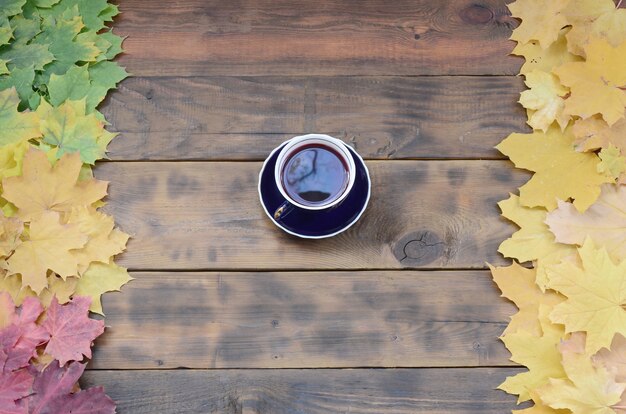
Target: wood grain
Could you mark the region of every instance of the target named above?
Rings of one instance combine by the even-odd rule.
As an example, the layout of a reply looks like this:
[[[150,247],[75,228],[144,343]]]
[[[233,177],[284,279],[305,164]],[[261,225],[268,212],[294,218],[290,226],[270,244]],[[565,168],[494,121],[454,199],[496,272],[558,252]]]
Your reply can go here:
[[[516,374],[520,369],[479,368],[475,369],[396,369],[302,370],[217,370],[135,371],[87,371],[81,380],[83,386],[104,385],[106,391],[118,404],[118,414],[184,414],[210,413],[233,414],[294,414],[298,413],[317,414],[339,413],[362,414],[411,414],[418,413],[441,414],[455,413],[474,414],[502,414],[516,408],[514,397],[494,388],[507,376]]]
[[[123,294],[105,295],[104,304],[108,328],[96,344],[92,367],[100,369],[184,368],[302,368],[480,366],[511,365],[508,353],[498,339],[515,309],[513,305],[501,298],[487,271],[424,272],[414,271],[367,272],[195,273],[132,273],[135,280],[124,289]]]
[[[522,58],[507,56],[514,47],[508,38],[518,22],[511,17],[504,0],[394,0],[370,0],[366,2],[357,0],[241,0],[231,1],[209,0],[183,0],[169,3],[167,7],[155,7],[153,0],[126,0],[119,3],[123,14],[115,21],[116,32],[128,37],[124,46],[126,52],[119,61],[137,76],[260,75],[516,75],[522,63]]]
[[[109,147],[111,158],[115,160],[212,160],[261,160],[278,144],[288,138],[310,132],[326,133],[341,138],[368,159],[445,158],[504,158],[493,147],[510,133],[527,131],[525,111],[516,103],[524,84],[520,78],[506,77],[445,77],[187,77],[129,78],[108,99],[102,110],[108,120],[121,134]]]
[[[261,164],[257,162],[147,162],[104,163],[95,168],[97,178],[111,181],[109,202],[105,209],[113,215],[121,228],[132,235],[127,252],[120,256],[119,263],[132,269],[366,269],[401,268],[485,268],[485,260],[497,264],[505,262],[497,252],[497,246],[516,229],[500,217],[496,202],[507,197],[508,192],[522,184],[528,174],[513,170],[507,161],[373,161],[368,163],[372,180],[373,193],[367,210],[358,222],[346,232],[329,239],[305,240],[288,235],[275,227],[262,211],[257,192],[257,180]]]

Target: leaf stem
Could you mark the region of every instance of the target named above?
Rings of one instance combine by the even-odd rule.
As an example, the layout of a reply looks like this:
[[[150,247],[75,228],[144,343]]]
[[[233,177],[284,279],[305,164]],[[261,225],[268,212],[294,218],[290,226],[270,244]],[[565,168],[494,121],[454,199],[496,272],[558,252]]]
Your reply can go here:
[[[619,0],[616,6],[616,9],[620,8],[621,4],[623,0]]]

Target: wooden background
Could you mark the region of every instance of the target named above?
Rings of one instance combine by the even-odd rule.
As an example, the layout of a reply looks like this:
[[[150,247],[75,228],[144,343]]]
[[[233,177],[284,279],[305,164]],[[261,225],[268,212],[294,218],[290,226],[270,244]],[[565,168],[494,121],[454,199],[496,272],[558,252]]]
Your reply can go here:
[[[109,97],[102,110],[120,135],[111,145],[111,160],[96,167],[96,177],[111,181],[108,211],[133,238],[119,263],[130,268],[135,280],[120,293],[104,297],[107,331],[96,343],[94,359],[82,385],[101,384],[119,404],[118,413],[504,413],[514,407],[514,398],[494,389],[506,376],[518,372],[498,338],[515,308],[499,297],[484,263],[505,264],[496,248],[515,228],[500,218],[496,203],[527,179],[492,147],[512,131],[526,131],[524,111],[515,103],[524,84],[516,75],[522,60],[508,55],[514,44],[507,40],[516,23],[503,0],[186,0],[157,3],[152,0],[120,0],[121,15],[115,22],[116,33],[128,36],[120,62],[134,75]],[[347,232],[328,240],[301,240],[280,232],[264,215],[255,189],[262,160],[283,140],[308,132],[328,133],[343,139],[366,158],[374,184],[368,212]]]

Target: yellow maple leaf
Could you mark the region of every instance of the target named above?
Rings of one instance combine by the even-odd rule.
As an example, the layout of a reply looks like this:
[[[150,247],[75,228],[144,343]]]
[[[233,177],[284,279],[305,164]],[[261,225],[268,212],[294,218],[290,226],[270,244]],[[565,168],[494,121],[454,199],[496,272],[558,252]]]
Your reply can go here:
[[[531,134],[512,134],[495,147],[509,157],[517,167],[535,172],[532,178],[520,188],[520,201],[522,205],[529,207],[545,207],[550,211],[557,207],[557,199],[565,200],[573,197],[575,207],[580,211],[584,211],[596,200],[600,193],[600,185],[611,181],[611,179],[597,172],[597,166],[600,160],[594,153],[579,153],[573,150],[573,138],[570,127],[563,132],[552,126],[546,133],[536,131]]]
[[[17,207],[17,215],[24,220],[31,220],[48,211],[55,211],[63,213],[69,212],[73,207],[88,206],[101,199],[106,195],[107,182],[91,179],[78,181],[82,163],[78,154],[69,154],[64,156],[52,167],[45,153],[31,148],[24,157],[22,176],[3,179],[3,197]]]
[[[616,334],[613,340],[610,349],[603,349],[593,356],[593,361],[595,366],[602,366],[608,371],[615,375],[616,382],[626,383],[626,338],[620,334]]]
[[[546,72],[550,72],[555,68],[569,62],[582,61],[582,58],[571,53],[568,50],[565,34],[569,29],[565,29],[561,33],[556,41],[550,45],[547,49],[543,49],[536,40],[528,43],[518,43],[511,53],[525,58],[525,61],[520,70],[520,74],[526,74],[535,70]]]
[[[606,175],[616,181],[626,170],[626,158],[622,157],[619,149],[613,145],[609,145],[609,147],[602,149],[599,154],[601,161],[598,165],[598,172]]]
[[[551,124],[556,121],[563,131],[571,118],[569,115],[564,115],[563,111],[565,104],[563,97],[569,92],[568,88],[563,87],[556,76],[551,73],[536,70],[526,74],[525,84],[531,89],[522,92],[520,98],[519,103],[526,108],[534,111],[529,118],[528,123],[532,128],[547,131]]]
[[[602,187],[602,192],[599,198],[588,210],[583,213],[578,212],[570,203],[560,202],[558,208],[547,215],[546,223],[558,242],[582,246],[587,239],[591,238],[596,244],[605,248],[614,260],[621,261],[626,259],[626,187],[607,184]]]
[[[107,292],[114,291],[119,291],[121,287],[127,283],[132,279],[125,268],[113,264],[97,263],[92,263],[88,270],[82,276],[78,281],[76,289],[76,294],[82,296],[90,296],[92,299],[90,311],[104,315],[101,302],[101,295]]]
[[[47,271],[51,270],[64,278],[78,274],[78,259],[72,254],[72,250],[81,248],[87,243],[87,236],[81,233],[77,225],[61,224],[59,213],[55,212],[45,212],[30,222],[29,237],[17,246],[12,256],[7,259],[6,266],[9,275],[16,274],[21,274],[23,285],[31,287],[35,293],[39,294],[47,285]]]
[[[108,263],[113,256],[122,252],[125,247],[129,237],[126,233],[114,228],[114,222],[112,217],[97,211],[95,208],[82,206],[73,208],[67,217],[67,223],[78,225],[81,232],[89,237],[87,244],[81,249],[74,252],[75,257],[79,260],[79,271],[81,275],[89,266],[91,262],[99,261],[98,262]]]
[[[624,117],[624,108],[626,104],[626,92],[620,88],[626,86],[626,41],[615,47],[605,40],[600,38],[594,38],[589,41],[585,48],[587,58],[586,62],[570,62],[554,70],[563,85],[570,87],[571,94],[565,103],[565,114],[575,115],[585,119],[597,114],[601,114],[608,124],[612,125]]]
[[[20,101],[15,88],[10,88],[0,92],[0,146],[8,144],[26,141],[40,136],[39,123],[39,118],[36,113],[28,112],[18,112],[18,105]]]
[[[539,337],[523,331],[509,334],[501,338],[511,353],[511,361],[524,365],[528,368],[528,372],[523,372],[507,378],[498,388],[508,393],[519,395],[518,403],[532,399],[531,391],[548,383],[549,378],[565,378],[565,373],[561,364],[561,355],[557,348],[565,332],[554,327],[546,327],[546,333]]]
[[[626,388],[626,384],[616,382],[614,376],[602,367],[594,367],[591,360],[586,354],[564,353],[562,364],[568,378],[551,378],[548,384],[538,389],[537,391],[542,401],[549,406],[556,409],[570,409],[573,413],[588,414],[616,414],[612,407],[620,402],[620,397]]]
[[[571,0],[563,12],[572,28],[567,34],[568,48],[572,53],[582,56],[586,56],[584,47],[589,43],[590,39],[601,37],[605,39],[614,46],[618,46],[626,37],[626,11],[621,9],[616,9],[615,5],[612,0]]]
[[[578,250],[582,267],[569,262],[564,262],[548,269],[549,287],[563,294],[567,299],[556,306],[550,315],[550,319],[555,323],[564,324],[567,333],[581,331],[586,333],[586,352],[591,355],[604,347],[609,347],[616,333],[626,334],[626,266],[626,260],[617,265],[613,263],[605,249],[596,249],[592,241],[588,239]]]
[[[20,175],[22,171],[22,161],[26,152],[30,146],[27,141],[21,141],[16,143],[5,145],[0,148],[0,179]]]
[[[567,21],[562,12],[569,0],[552,0],[548,2],[544,0],[518,0],[508,6],[514,17],[522,19],[521,24],[512,32],[511,39],[523,43],[527,43],[533,40],[538,41],[541,47],[545,49],[556,41],[562,28],[567,25]]]
[[[540,319],[539,311],[542,306],[551,309],[565,299],[562,296],[552,291],[548,291],[544,293],[540,290],[535,281],[536,277],[536,273],[535,269],[528,269],[523,267],[516,263],[513,264],[507,267],[496,267],[490,266],[493,278],[498,287],[502,291],[502,296],[512,301],[517,307],[519,311],[511,317],[511,321],[505,330],[502,335],[505,336],[512,333],[523,331],[535,336],[540,336],[544,333]]]
[[[0,268],[0,292],[7,292],[12,298],[16,306],[20,306],[25,298],[29,296],[36,296],[34,292],[28,287],[24,288],[22,284],[21,277],[20,275],[14,275],[8,276],[6,270]]]
[[[576,138],[575,143],[578,151],[590,151],[602,148],[606,148],[612,145],[620,149],[620,152],[626,154],[626,118],[618,121],[610,127],[598,114],[590,118],[577,120],[573,126],[573,133]]]
[[[20,237],[24,229],[24,224],[19,218],[10,218],[6,217],[0,211],[0,257],[5,257],[10,255],[21,242]]]
[[[547,212],[544,208],[531,208],[522,206],[518,196],[511,194],[509,198],[498,203],[504,217],[510,220],[521,228],[509,238],[502,242],[498,251],[506,257],[514,258],[521,262],[532,261],[536,262],[536,284],[544,291],[547,283],[546,267],[560,262],[565,258],[576,253],[575,249],[571,246],[555,242],[555,237],[544,222]]]
[[[47,287],[40,292],[39,297],[43,306],[47,308],[55,297],[61,305],[67,303],[75,292],[79,278],[75,277],[68,277],[64,279],[52,273],[48,275],[47,282]]]

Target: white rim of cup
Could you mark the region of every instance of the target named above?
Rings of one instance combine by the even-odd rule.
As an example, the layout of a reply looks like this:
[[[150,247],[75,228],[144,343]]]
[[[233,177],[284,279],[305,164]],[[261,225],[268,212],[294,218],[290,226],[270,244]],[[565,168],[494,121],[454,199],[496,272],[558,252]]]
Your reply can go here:
[[[353,186],[356,178],[356,166],[350,152],[342,141],[329,135],[321,134],[307,134],[292,138],[282,149],[278,155],[275,167],[274,174],[275,183],[282,196],[290,203],[299,208],[310,210],[322,210],[333,207],[341,202],[347,197]],[[342,156],[344,160],[348,163],[349,171],[349,178],[348,183],[342,194],[336,199],[330,203],[318,206],[310,206],[301,204],[288,195],[284,189],[281,181],[282,169],[286,160],[284,160],[286,154],[292,151],[294,148],[307,142],[308,141],[314,143],[331,144]]]
[[[316,236],[305,235],[297,233],[286,228],[274,219],[273,215],[268,211],[264,203],[261,188],[261,179],[266,168],[268,162],[279,149],[282,144],[273,150],[265,160],[260,171],[257,189],[261,205],[265,213],[272,222],[283,231],[294,236],[306,239],[320,239],[332,237],[341,233],[347,230],[355,224],[362,216],[368,206],[371,195],[371,180],[369,171],[362,157],[353,149],[347,146],[350,152],[357,157],[365,171],[367,178],[368,187],[367,192],[367,196],[364,204],[356,218],[351,222],[341,229],[331,234]]]

